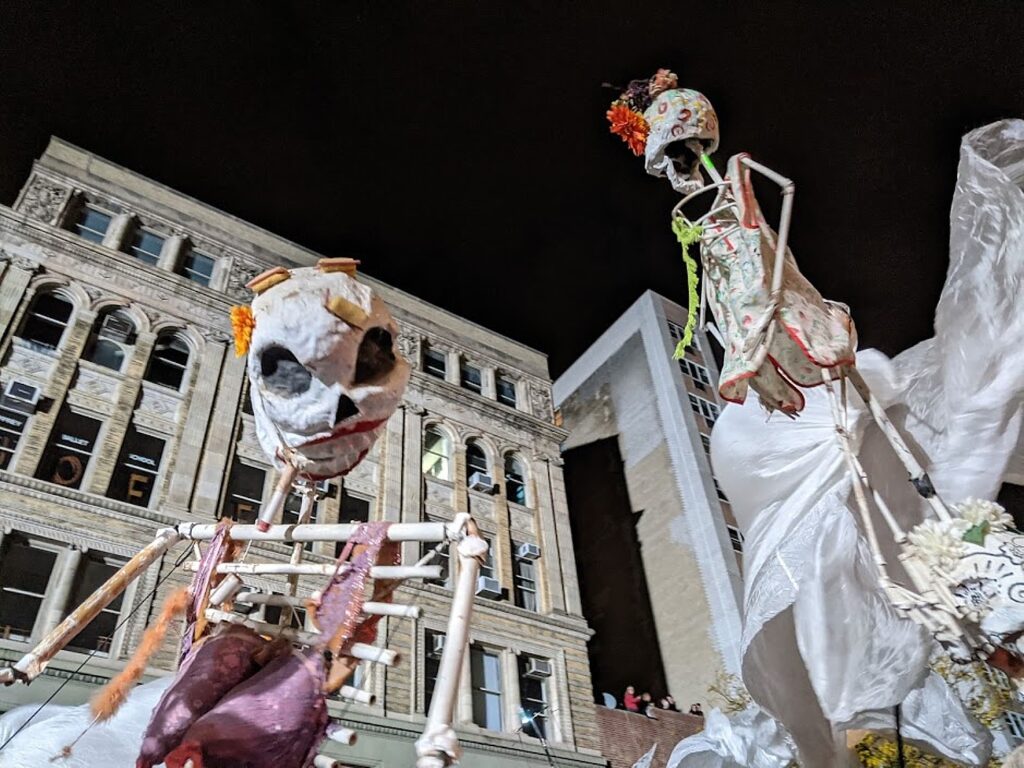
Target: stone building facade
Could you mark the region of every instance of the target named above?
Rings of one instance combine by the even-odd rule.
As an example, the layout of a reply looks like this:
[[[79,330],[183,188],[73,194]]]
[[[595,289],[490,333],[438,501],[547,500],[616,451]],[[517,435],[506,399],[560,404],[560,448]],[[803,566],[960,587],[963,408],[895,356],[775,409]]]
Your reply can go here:
[[[670,692],[685,710],[692,702],[707,701],[707,692],[720,670],[738,675],[740,660],[742,585],[742,539],[727,501],[714,478],[709,458],[709,435],[721,408],[717,393],[718,369],[706,336],[698,331],[683,360],[674,361],[671,354],[681,339],[687,310],[648,290],[554,383],[554,399],[569,435],[563,446],[585,613],[596,633],[591,649],[592,673],[599,690],[621,697],[626,684],[659,696]],[[611,532],[620,547],[614,557],[605,554],[615,543],[591,544],[591,530]],[[660,669],[649,661],[660,654]]]
[[[0,207],[0,440],[0,653],[6,663],[19,657],[109,574],[152,539],[158,528],[185,520],[211,521],[223,515],[251,521],[277,480],[256,442],[243,361],[233,353],[228,308],[251,299],[243,285],[268,267],[314,265],[319,255],[54,138],[12,207]],[[559,766],[601,765],[586,648],[590,632],[582,615],[558,448],[567,433],[555,426],[546,357],[533,350],[364,276],[390,307],[401,325],[400,349],[415,367],[407,394],[371,455],[348,476],[325,485],[314,515],[320,522],[449,520],[460,511],[471,511],[493,548],[478,594],[456,718],[469,765],[548,765],[540,740],[520,727],[520,708],[537,713]],[[421,619],[384,618],[378,640],[403,653],[401,666],[368,668],[355,682],[377,694],[373,706],[332,701],[332,715],[361,733],[356,746],[343,752],[348,766],[411,765],[436,670],[450,598],[449,580],[403,585],[395,599],[424,607]],[[121,666],[168,591],[187,583],[178,547],[93,622],[32,686],[0,689],[0,710],[44,699],[62,685],[57,702],[81,702]],[[314,562],[332,562],[334,545],[316,544],[306,556]],[[283,545],[254,546],[256,558],[287,557]],[[153,676],[173,667],[171,642],[150,671]],[[246,579],[255,587],[282,592],[284,584],[271,577]],[[297,496],[285,506],[285,522],[299,510]]]

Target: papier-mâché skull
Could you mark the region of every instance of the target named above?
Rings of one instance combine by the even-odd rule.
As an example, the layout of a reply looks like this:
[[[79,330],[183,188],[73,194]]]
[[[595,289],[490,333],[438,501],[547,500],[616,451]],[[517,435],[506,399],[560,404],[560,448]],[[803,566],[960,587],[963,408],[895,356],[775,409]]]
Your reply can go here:
[[[690,89],[676,88],[658,94],[642,115],[650,128],[645,148],[645,170],[652,176],[667,176],[673,188],[680,193],[687,194],[703,187],[699,166],[699,158],[686,144],[690,141],[699,141],[705,153],[710,155],[717,149],[719,142],[718,119],[712,106],[703,94]]]
[[[399,403],[410,375],[410,367],[396,350],[398,327],[382,301],[365,285],[354,279],[356,261],[345,259],[323,259],[317,267],[270,270],[248,284],[258,294],[251,304],[254,321],[248,359],[251,398],[258,440],[277,468],[283,468],[285,461],[297,467],[301,476],[316,480],[345,474],[365,457]]]

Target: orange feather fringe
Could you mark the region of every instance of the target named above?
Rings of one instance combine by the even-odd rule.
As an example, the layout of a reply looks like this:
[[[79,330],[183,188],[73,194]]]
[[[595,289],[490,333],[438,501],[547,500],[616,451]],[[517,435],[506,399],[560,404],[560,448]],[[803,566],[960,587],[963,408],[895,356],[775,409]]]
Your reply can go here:
[[[96,720],[100,722],[106,721],[116,713],[125,701],[131,690],[141,678],[150,659],[161,647],[170,624],[176,617],[184,613],[189,599],[188,588],[181,588],[168,597],[156,622],[147,629],[139,646],[122,671],[94,696],[91,702],[91,711]]]

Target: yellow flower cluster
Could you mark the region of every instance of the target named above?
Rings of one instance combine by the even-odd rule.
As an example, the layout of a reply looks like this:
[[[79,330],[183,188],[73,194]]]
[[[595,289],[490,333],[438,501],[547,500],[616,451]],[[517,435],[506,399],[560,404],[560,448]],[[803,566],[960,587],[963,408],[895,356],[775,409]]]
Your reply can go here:
[[[896,741],[872,733],[865,736],[854,748],[859,763],[866,768],[898,768],[900,764]],[[908,768],[959,768],[958,764],[924,751],[912,745],[903,743],[903,764]],[[993,757],[987,768],[1000,768],[1002,761]]]
[[[255,323],[253,312],[249,306],[233,306],[230,310],[230,318],[234,335],[236,356],[241,357],[247,354],[251,341],[252,333]]]

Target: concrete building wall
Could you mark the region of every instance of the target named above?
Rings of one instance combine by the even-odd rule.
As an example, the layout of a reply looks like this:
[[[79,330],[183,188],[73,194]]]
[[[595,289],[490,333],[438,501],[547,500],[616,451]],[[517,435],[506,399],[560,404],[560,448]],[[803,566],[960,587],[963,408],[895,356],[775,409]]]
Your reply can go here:
[[[54,138],[12,209],[0,206],[0,385],[36,386],[43,397],[21,415],[0,404],[0,477],[0,619],[15,616],[31,627],[6,626],[0,637],[0,656],[16,659],[64,615],[100,554],[116,566],[150,541],[159,527],[185,520],[209,521],[267,501],[276,478],[257,444],[248,408],[244,362],[233,353],[228,309],[251,298],[244,283],[269,267],[314,265],[321,256],[267,232]],[[538,740],[518,733],[518,659],[524,654],[550,660],[553,672],[546,681],[552,749],[566,765],[601,765],[585,646],[591,632],[582,616],[559,450],[566,433],[553,424],[551,384],[544,355],[365,276],[390,306],[402,331],[397,345],[415,368],[407,394],[371,454],[317,506],[319,522],[347,520],[363,503],[371,520],[450,520],[457,511],[471,511],[493,547],[492,572],[503,590],[500,599],[477,598],[471,640],[501,658],[502,722],[489,729],[473,723],[471,675],[461,685],[458,728],[477,765],[545,764]],[[451,599],[447,585],[418,583],[403,586],[395,599],[424,606],[422,620],[382,620],[379,639],[403,654],[401,667],[368,669],[359,682],[378,695],[375,706],[338,705],[333,713],[366,734],[351,765],[412,764],[412,741],[424,724],[428,631],[443,631]],[[80,702],[121,666],[164,597],[189,579],[179,564],[180,546],[126,593],[118,618],[126,623],[103,642],[104,651],[79,672],[82,652],[63,652],[37,684],[0,690],[0,709],[43,698],[68,679],[57,701]],[[6,602],[13,564],[26,546],[47,567],[39,605],[17,612]],[[95,361],[96,336],[106,312],[116,308],[129,317],[136,331],[117,370]],[[538,545],[541,555],[534,565],[538,605],[521,607],[515,548],[524,543]],[[154,382],[154,362],[170,338],[180,339],[187,358],[179,387]],[[52,294],[71,307],[53,345],[40,343],[31,329],[50,323],[36,299]],[[491,492],[472,491],[467,484],[467,444],[480,445],[495,486]],[[447,473],[424,473],[425,437],[432,428],[446,434]],[[155,439],[163,443],[152,473],[121,482],[126,464],[146,459]],[[109,226],[90,242],[82,215],[87,205],[109,216]],[[511,456],[525,486],[525,498],[510,496],[505,474]],[[189,277],[197,253],[213,260],[207,286]],[[427,349],[443,353],[448,367],[442,379],[423,366]],[[154,233],[160,248],[151,259],[134,249],[142,232]],[[256,559],[286,559],[290,550],[271,544],[252,547]],[[170,641],[150,672],[155,675],[172,669],[175,654]],[[481,386],[468,389],[458,374],[465,364],[480,371]],[[333,547],[318,543],[307,560],[331,563]],[[282,591],[284,582],[270,578],[249,580],[254,587]],[[419,558],[415,546],[405,545],[404,557]],[[299,592],[307,594],[318,586],[305,579]],[[242,476],[256,484],[242,495]]]

